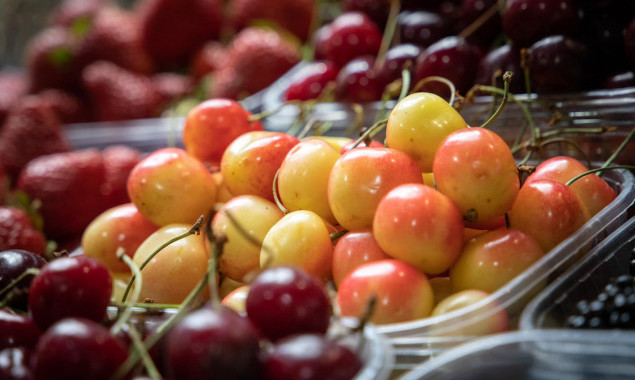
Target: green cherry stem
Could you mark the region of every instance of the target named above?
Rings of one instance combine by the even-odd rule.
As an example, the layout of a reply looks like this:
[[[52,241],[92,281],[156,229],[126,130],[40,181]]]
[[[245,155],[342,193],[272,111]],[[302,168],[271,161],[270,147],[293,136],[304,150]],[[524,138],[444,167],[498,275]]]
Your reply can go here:
[[[607,160],[602,166],[602,168],[608,167],[618,156],[626,147],[628,143],[632,140],[634,135],[635,135],[635,129],[634,127],[616,150]]]
[[[128,321],[132,313],[134,304],[138,302],[143,284],[143,280],[140,269],[129,256],[127,256],[122,248],[117,249],[117,256],[119,260],[121,260],[126,264],[137,279],[130,301],[124,304],[124,309],[115,323],[110,330],[112,335],[116,335]]]
[[[373,136],[380,131],[386,126],[388,120],[387,119],[383,119],[375,123],[362,134],[355,142],[352,146],[351,149],[355,148],[369,137]]]
[[[602,167],[594,169],[589,170],[574,177],[567,182],[566,183],[567,186],[569,186],[579,179],[589,174],[601,172],[608,170],[617,169],[622,169],[635,170],[635,165],[620,165],[618,166]]]
[[[402,99],[406,97],[409,91],[411,83],[411,75],[410,70],[406,69],[403,69],[401,75],[402,73],[402,85],[400,94],[397,100],[397,102],[401,101]]]
[[[349,232],[349,231],[344,229],[330,234],[330,240],[333,241],[337,240],[339,238]]]
[[[383,35],[382,39],[375,63],[375,68],[380,68],[383,64],[385,60],[385,56],[392,42],[397,25],[397,21],[401,6],[400,0],[391,0],[390,3],[389,13],[385,29]]]
[[[8,292],[27,276],[31,275],[35,276],[35,275],[39,274],[40,270],[36,268],[30,268],[25,270],[25,271],[12,281],[6,286],[0,290],[0,296],[3,295]]]
[[[304,101],[298,100],[289,100],[277,106],[270,110],[266,110],[257,114],[252,115],[247,118],[249,122],[259,121],[278,112],[286,106],[291,105],[297,105],[301,106]]]
[[[282,202],[279,195],[278,188],[278,184],[279,168],[274,175],[273,184],[273,197],[276,204],[279,208],[285,215],[289,213],[291,211],[285,207]]]
[[[602,126],[595,128],[564,128],[546,131],[542,132],[541,135],[542,138],[555,136],[561,134],[569,134],[567,133],[575,134],[579,133],[596,134],[601,134],[613,131],[617,129],[614,127]]]
[[[508,71],[503,74],[504,86],[502,100],[499,106],[486,122],[481,125],[481,128],[487,128],[492,122],[496,120],[501,113],[508,101],[509,95],[510,95],[509,90],[509,86],[512,79],[512,72]]]
[[[162,378],[156,366],[147,350],[144,345],[140,335],[138,331],[134,325],[130,323],[128,333],[132,341],[134,347],[139,354],[149,377],[154,380],[161,380]]]
[[[162,250],[173,243],[180,240],[192,235],[200,233],[200,229],[204,219],[204,216],[202,215],[193,226],[190,230],[180,235],[169,240],[160,246],[150,255],[146,259],[138,269],[143,270],[146,265]],[[136,278],[137,277],[133,275],[128,284],[122,298],[122,303],[125,303],[129,292]]]
[[[412,90],[413,93],[419,91],[423,86],[426,83],[434,81],[440,82],[444,84],[450,88],[451,94],[450,99],[448,103],[453,106],[456,99],[456,88],[453,83],[449,80],[443,77],[437,76],[430,76],[420,79],[415,85]],[[492,87],[495,88],[497,87]],[[499,90],[501,89],[496,89]]]
[[[586,162],[588,168],[591,164],[585,152],[579,145],[572,141],[566,138],[560,137],[553,137],[555,138],[548,139],[541,142],[540,145],[541,148],[551,144],[558,143],[564,143],[568,144],[578,151],[582,156]]]
[[[144,342],[144,346],[146,351],[150,349],[164,336],[167,331],[175,325],[190,311],[190,307],[193,302],[207,285],[210,274],[213,269],[211,261],[208,266],[206,275],[199,282],[196,287],[192,290],[181,304],[177,312],[169,317],[168,319],[157,328],[156,332],[147,338]],[[123,379],[136,365],[140,359],[140,356],[137,350],[132,350],[127,359],[117,370],[110,380],[116,380]]]

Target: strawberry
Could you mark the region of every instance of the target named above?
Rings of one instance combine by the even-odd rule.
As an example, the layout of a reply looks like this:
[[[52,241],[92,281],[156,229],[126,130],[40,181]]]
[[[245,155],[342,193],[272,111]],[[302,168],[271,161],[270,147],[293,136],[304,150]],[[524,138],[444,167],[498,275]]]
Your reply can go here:
[[[21,249],[43,256],[45,255],[46,247],[46,241],[41,232],[34,228],[28,215],[25,211],[14,207],[0,206],[0,251],[12,249]]]
[[[51,27],[43,30],[32,39],[26,47],[25,60],[30,81],[30,92],[36,92],[48,88],[58,88],[73,91],[77,90],[79,77],[79,73],[76,68],[75,62],[76,48],[77,42],[66,28],[62,27]]]
[[[194,86],[194,80],[189,76],[166,72],[156,74],[151,77],[152,82],[156,90],[160,93],[163,98],[165,103],[167,103],[171,101],[182,97],[190,93]]]
[[[221,30],[222,22],[222,0],[145,0],[140,2],[137,11],[140,18],[143,42],[153,59],[163,67],[172,67],[179,64],[185,64],[191,57],[206,41],[218,38]]]
[[[256,27],[251,27],[242,30],[234,39],[228,49],[227,61],[224,68],[219,71],[215,77],[216,82],[212,91],[213,97],[230,97],[235,98],[255,93],[268,86],[299,62],[300,58],[298,44],[284,37],[274,30]]]
[[[50,105],[59,120],[63,124],[78,123],[88,121],[88,112],[84,103],[77,96],[59,89],[48,89],[38,93],[37,96],[41,98]]]
[[[41,205],[39,211],[43,219],[44,231],[47,237],[54,240],[71,238],[80,235],[84,229],[93,219],[107,208],[101,190],[106,174],[102,153],[94,149],[68,152],[47,155],[39,157],[29,162],[20,174],[16,187],[27,194],[34,201],[38,200]]]
[[[104,0],[63,0],[56,8],[51,17],[51,24],[56,25],[77,28],[81,27],[80,23],[84,21],[92,19],[93,15],[99,11],[103,6],[105,2]]]
[[[26,96],[11,111],[0,133],[0,161],[11,176],[16,176],[25,164],[34,158],[45,154],[68,151],[70,147],[64,135],[59,121],[48,102],[37,96]]]
[[[86,92],[89,96],[94,115],[98,121],[112,121],[155,117],[159,115],[164,102],[162,95],[157,91],[149,78],[129,71],[109,62],[98,61],[85,68],[82,74],[83,84]]]
[[[208,74],[216,71],[225,65],[225,63],[227,56],[226,48],[222,44],[217,41],[210,41],[201,47],[199,50],[194,56],[190,64],[190,73],[194,78],[199,79]]]
[[[22,72],[13,70],[4,70],[0,72],[0,127],[1,127],[12,106],[24,95],[25,95],[28,87],[25,75]]]
[[[106,203],[109,208],[121,204],[131,202],[127,192],[127,182],[129,174],[136,164],[141,160],[142,156],[141,152],[132,148],[124,146],[112,146],[107,148],[103,152],[103,158],[105,169],[105,180],[102,186],[102,194],[107,198]]]
[[[232,24],[236,30],[240,30],[246,27],[256,20],[269,20],[294,34],[303,41],[306,41],[309,35],[309,30],[312,20],[314,5],[314,1],[310,0],[234,0],[229,3],[229,12]]]
[[[137,17],[133,14],[113,6],[108,6],[102,8],[94,14],[87,26],[82,38],[77,47],[76,54],[76,62],[79,70],[93,62],[103,60],[112,62],[123,68],[136,72],[147,74],[151,72],[153,64],[150,57],[143,48],[140,25]]]

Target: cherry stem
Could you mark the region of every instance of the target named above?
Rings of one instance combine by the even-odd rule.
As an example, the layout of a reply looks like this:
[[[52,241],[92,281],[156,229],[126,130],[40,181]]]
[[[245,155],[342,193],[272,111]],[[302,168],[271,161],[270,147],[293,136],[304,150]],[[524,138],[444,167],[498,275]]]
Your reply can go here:
[[[386,25],[380,46],[374,66],[376,69],[380,68],[383,64],[385,60],[385,56],[392,42],[397,25],[397,21],[401,6],[400,0],[390,0],[390,6],[389,13]]]
[[[513,73],[510,71],[506,71],[503,75],[504,86],[503,93],[502,101],[497,109],[490,117],[486,122],[481,125],[481,128],[486,128],[494,121],[495,121],[502,111],[507,103],[509,95],[509,86],[512,79]]]
[[[457,34],[457,37],[464,39],[469,36],[479,28],[493,16],[498,12],[499,6],[496,2],[495,4],[482,14],[474,21],[463,30]]]
[[[411,92],[416,92],[420,90],[426,82],[427,83],[433,81],[441,82],[450,88],[451,95],[448,103],[453,106],[455,101],[456,95],[456,89],[453,83],[449,80],[443,77],[437,76],[430,76],[423,78],[417,82]]]
[[[140,355],[144,365],[149,377],[154,380],[161,380],[162,378],[156,366],[144,345],[140,335],[138,331],[134,325],[130,323],[128,333],[132,341],[134,347]]]
[[[282,202],[279,195],[278,188],[278,184],[279,168],[274,175],[273,184],[273,197],[276,204],[279,208],[285,215],[289,213],[291,211],[285,207]]]
[[[39,274],[40,270],[36,268],[28,268],[16,278],[12,281],[6,286],[0,290],[0,295],[2,295],[10,291],[14,287],[22,280],[26,277],[30,275],[34,276],[38,274]]]
[[[506,213],[504,215],[506,228],[509,229],[511,228],[511,225],[509,215],[510,214]]]
[[[221,302],[218,289],[218,282],[217,273],[218,275],[220,257],[223,251],[223,247],[227,240],[226,236],[217,237],[212,235],[207,235],[211,237],[212,249],[208,264],[212,271],[208,275],[208,284],[210,291],[210,295],[212,308],[217,309],[221,306]]]
[[[206,274],[199,282],[196,287],[192,290],[181,304],[177,312],[169,317],[168,319],[157,328],[156,332],[147,338],[144,342],[144,346],[147,352],[150,349],[165,335],[166,331],[173,327],[177,323],[189,312],[190,305],[198,296],[207,285],[210,274],[214,269],[211,262],[208,262],[208,266]],[[122,364],[111,378],[111,380],[116,380],[124,378],[135,366],[140,359],[140,355],[136,350],[132,350],[129,355],[126,361]]]
[[[353,331],[357,332],[362,331],[366,325],[372,317],[376,308],[377,300],[378,300],[376,294],[370,297],[367,303],[363,314],[359,318],[359,323],[357,327]]]
[[[300,132],[297,136],[297,139],[300,140],[304,138],[314,127],[320,121],[314,118],[311,118],[306,124],[305,126]]]
[[[388,120],[386,119],[382,119],[374,124],[363,133],[355,142],[352,146],[351,149],[355,148],[369,137],[373,136],[380,131],[386,126]]]
[[[406,69],[403,69],[401,75],[402,73],[402,85],[400,94],[397,100],[398,103],[400,101],[407,96],[411,83],[411,75],[410,70]]]
[[[572,141],[568,139],[561,137],[557,137],[549,139],[542,141],[540,145],[541,148],[551,144],[558,143],[567,143],[578,151],[587,163],[587,166],[591,166],[591,164],[586,153],[579,145]]]
[[[130,301],[124,304],[124,309],[115,323],[110,330],[112,335],[116,335],[128,321],[132,313],[134,304],[138,302],[143,284],[143,279],[139,268],[128,255],[125,254],[124,250],[120,247],[117,251],[117,258],[125,263],[130,269],[134,276],[138,278]]]
[[[200,234],[200,229],[204,220],[204,216],[202,214],[190,230],[180,235],[169,240],[157,248],[142,264],[138,269],[143,270],[146,265],[162,250],[173,243],[194,234]],[[136,278],[137,277],[133,275],[128,284],[122,298],[122,303],[125,303],[126,299],[131,288]]]
[[[349,231],[344,229],[330,234],[330,240],[333,241],[337,240],[339,238],[349,232]]]
[[[635,170],[635,165],[620,165],[618,166],[602,167],[594,169],[589,170],[574,177],[568,181],[566,183],[567,186],[571,186],[574,182],[583,177],[589,174],[601,172],[614,169],[622,169]]]
[[[520,52],[520,58],[521,60],[520,64],[523,71],[526,93],[531,95],[531,86],[530,75],[529,62],[530,53],[528,48],[522,48]]]
[[[602,166],[602,168],[608,167],[618,156],[626,147],[627,145],[632,139],[635,133],[635,128],[633,128],[617,149],[607,160]]]
[[[364,121],[364,110],[361,104],[357,103],[352,103],[351,107],[355,114],[355,118],[353,123],[347,128],[345,132],[345,136],[352,136],[354,132],[358,129],[360,129]]]
[[[260,121],[261,120],[278,112],[283,108],[286,106],[291,105],[300,105],[304,102],[300,100],[289,100],[273,108],[274,109],[264,111],[257,114],[254,114],[248,117],[248,122]]]
[[[603,126],[595,128],[564,128],[546,131],[541,134],[542,138],[547,137],[555,136],[561,134],[568,134],[566,133],[575,134],[581,133],[596,134],[602,134],[608,132],[614,131],[617,129],[616,127]]]

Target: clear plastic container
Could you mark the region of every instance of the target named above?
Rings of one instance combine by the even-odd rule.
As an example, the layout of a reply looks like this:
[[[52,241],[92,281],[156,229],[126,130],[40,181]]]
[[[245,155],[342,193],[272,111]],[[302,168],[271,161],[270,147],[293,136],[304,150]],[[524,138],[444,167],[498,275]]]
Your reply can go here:
[[[576,305],[578,301],[595,297],[612,278],[629,272],[629,266],[635,247],[635,215],[623,225],[604,240],[586,255],[582,259],[556,280],[527,305],[521,316],[519,327],[525,329],[566,328],[566,318],[576,312]]]
[[[516,99],[526,104],[536,125],[543,131],[565,128],[587,129],[601,127],[610,127],[615,129],[601,134],[585,133],[562,133],[557,136],[565,137],[580,147],[591,161],[603,161],[611,155],[635,125],[635,87],[615,90],[600,90],[581,93],[544,95],[517,95]],[[376,120],[388,116],[396,101],[361,103],[357,108],[349,103],[327,102],[317,103],[305,117],[305,121],[312,119],[331,122],[333,126],[328,130],[327,135],[357,137],[361,127],[370,127]],[[280,110],[264,120],[266,128],[278,131],[285,131],[295,122],[300,114],[300,107],[294,104],[284,106],[284,94],[294,75],[306,62],[299,64],[265,90],[262,96],[262,110]],[[518,105],[510,100],[500,115],[488,128],[496,132],[510,145],[514,142],[520,129],[526,122],[525,116]],[[477,96],[472,103],[462,105],[460,113],[469,125],[479,125],[486,121],[500,101],[489,96]],[[578,158],[583,158],[574,146],[566,143],[549,144],[545,152],[550,155],[563,154]],[[635,142],[631,142],[618,161],[629,163],[635,162]],[[384,137],[380,134],[376,137],[380,140]]]
[[[532,331],[520,331],[486,337],[449,350],[441,355],[418,366],[400,377],[401,380],[444,380],[467,379],[475,380],[510,379],[545,380],[635,379],[635,332],[585,331],[557,330],[534,330]]]
[[[618,193],[617,198],[597,214],[576,232],[562,242],[524,272],[480,302],[444,315],[403,323],[378,326],[380,332],[390,337],[395,352],[396,368],[409,368],[452,347],[477,337],[462,333],[470,330],[470,326],[481,322],[501,309],[505,310],[510,319],[512,329],[516,328],[522,310],[531,299],[581,257],[628,220],[629,210],[635,202],[635,180],[631,172],[624,170],[613,170],[606,173],[605,180],[612,185]]]

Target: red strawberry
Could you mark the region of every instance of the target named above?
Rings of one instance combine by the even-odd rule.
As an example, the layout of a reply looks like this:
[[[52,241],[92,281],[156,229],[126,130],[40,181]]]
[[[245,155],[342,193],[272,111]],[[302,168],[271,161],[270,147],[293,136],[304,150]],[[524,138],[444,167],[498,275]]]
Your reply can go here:
[[[0,161],[11,176],[16,176],[27,162],[36,157],[46,154],[68,151],[70,147],[64,135],[59,121],[48,102],[37,96],[29,96],[24,98],[11,111],[0,133]]]
[[[30,80],[30,88],[31,92],[37,92],[43,89],[50,88],[59,88],[71,91],[77,90],[79,75],[74,62],[75,58],[76,42],[68,30],[63,27],[51,27],[43,30],[30,41],[26,49],[25,60]]]
[[[152,75],[151,79],[155,88],[162,96],[165,103],[167,103],[173,100],[187,95],[193,89],[194,83],[193,79],[189,76],[167,72]]]
[[[211,41],[203,45],[194,56],[190,65],[190,73],[194,78],[199,79],[208,74],[216,71],[225,65],[227,54],[226,48],[220,43],[216,41]]]
[[[164,67],[171,67],[175,65],[186,63],[195,52],[208,40],[217,39],[220,33],[222,24],[222,0],[144,0],[139,5],[138,12],[140,19],[144,44],[154,60]]]
[[[152,62],[150,57],[144,49],[141,38],[141,31],[138,17],[114,6],[107,6],[95,13],[78,45],[76,53],[76,60],[79,70],[92,62],[103,60],[112,62],[123,68],[136,72],[147,74],[152,71]]]
[[[228,49],[228,55],[225,67],[217,73],[215,86],[212,91],[213,97],[240,97],[246,94],[253,94],[267,87],[300,61],[299,46],[273,30],[255,27],[251,27],[243,30],[235,37]]]
[[[20,174],[17,184],[17,189],[24,191],[33,201],[38,200],[42,203],[39,211],[43,219],[45,236],[55,240],[71,238],[81,234],[86,226],[97,216],[107,208],[101,190],[106,177],[104,164],[101,152],[92,149],[54,154],[39,157],[29,162]]]
[[[293,33],[303,41],[307,40],[312,19],[314,5],[314,1],[310,0],[234,0],[229,3],[229,11],[233,26],[239,30],[249,25],[256,20],[269,20],[274,22],[279,26]]]
[[[13,70],[0,71],[0,129],[11,108],[27,91],[27,83],[25,75],[22,72]]]
[[[78,123],[88,121],[88,112],[85,105],[77,96],[62,90],[54,89],[50,89],[39,92],[37,96],[41,98],[49,104],[62,124]]]
[[[132,148],[124,146],[112,146],[107,148],[103,152],[103,158],[105,169],[105,181],[102,187],[102,193],[106,198],[106,202],[109,208],[121,204],[131,202],[127,192],[127,182],[129,174],[136,164],[141,160],[142,156],[141,152]]]
[[[160,110],[164,103],[162,95],[157,91],[149,78],[132,72],[105,61],[98,61],[85,68],[82,75],[83,83],[85,89],[90,98],[93,111],[97,120],[102,121],[112,121],[155,117],[159,115]]]
[[[11,207],[0,206],[0,251],[12,249],[21,249],[43,256],[45,255],[46,247],[46,242],[44,237],[41,232],[34,228],[26,212],[17,208]]]
[[[56,8],[51,18],[51,23],[56,25],[81,27],[78,23],[86,20],[90,20],[97,11],[102,8],[105,2],[104,0],[64,0]]]

